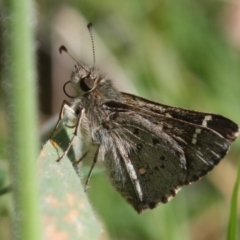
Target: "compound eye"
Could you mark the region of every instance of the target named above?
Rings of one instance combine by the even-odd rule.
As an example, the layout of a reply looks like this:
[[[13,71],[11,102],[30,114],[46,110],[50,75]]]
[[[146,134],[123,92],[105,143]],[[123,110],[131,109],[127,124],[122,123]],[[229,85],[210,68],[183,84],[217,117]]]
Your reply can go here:
[[[94,84],[94,80],[88,76],[89,77],[86,77],[82,79],[81,79],[80,83],[80,87],[82,91],[87,92],[91,90],[93,88]]]

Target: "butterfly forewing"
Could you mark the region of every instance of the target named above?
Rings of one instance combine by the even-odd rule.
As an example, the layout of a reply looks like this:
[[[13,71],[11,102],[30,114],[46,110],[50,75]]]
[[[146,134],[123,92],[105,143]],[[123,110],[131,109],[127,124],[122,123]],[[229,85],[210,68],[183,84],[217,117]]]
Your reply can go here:
[[[235,140],[238,134],[239,129],[238,125],[229,119],[220,115],[208,113],[199,112],[175,107],[169,106],[151,101],[131,94],[126,93],[122,93],[122,97],[124,102],[130,105],[160,114],[161,114],[181,120],[194,124],[199,125],[203,125],[219,133],[225,138],[231,142]]]

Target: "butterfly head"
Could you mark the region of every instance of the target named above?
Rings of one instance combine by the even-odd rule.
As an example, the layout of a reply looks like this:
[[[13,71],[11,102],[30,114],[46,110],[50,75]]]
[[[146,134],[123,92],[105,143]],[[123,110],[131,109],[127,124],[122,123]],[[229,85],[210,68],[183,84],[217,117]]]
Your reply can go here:
[[[59,49],[60,53],[64,50],[76,63],[75,67],[72,73],[70,81],[66,82],[64,85],[63,89],[66,95],[71,98],[80,98],[84,97],[89,96],[90,93],[95,96],[95,99],[97,99],[98,103],[106,101],[109,100],[115,100],[120,98],[121,97],[119,92],[113,87],[112,83],[109,79],[105,79],[103,75],[99,73],[97,68],[95,67],[95,63],[91,68],[83,64],[81,64],[70,54],[65,46],[61,46]],[[69,84],[70,82],[72,86],[75,91],[75,95],[73,96],[69,95],[66,90],[66,85]],[[102,100],[99,102],[98,100]]]
[[[99,74],[95,67],[90,68],[87,66],[83,64],[81,64],[70,54],[65,46],[60,46],[59,50],[61,54],[63,50],[65,52],[78,64],[76,64],[71,77],[70,81],[66,82],[64,86],[64,91],[67,96],[71,98],[79,97],[83,95],[85,93],[87,93],[94,89],[96,86],[99,78]],[[76,96],[71,96],[67,93],[65,88],[68,83],[72,83],[71,84],[75,91],[76,92]]]
[[[96,86],[98,81],[97,80],[99,75],[95,68],[90,68],[84,65],[77,64],[79,65],[75,65],[75,67],[72,73],[71,79],[70,81],[72,86],[76,92],[77,96],[80,96],[93,90]]]

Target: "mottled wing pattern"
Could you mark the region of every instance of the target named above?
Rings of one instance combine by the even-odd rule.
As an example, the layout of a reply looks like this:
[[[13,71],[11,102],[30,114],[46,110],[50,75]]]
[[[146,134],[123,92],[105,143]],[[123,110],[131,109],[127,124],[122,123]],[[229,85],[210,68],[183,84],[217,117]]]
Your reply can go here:
[[[168,116],[151,112],[118,102],[111,101],[106,103],[104,107],[110,114],[110,121],[115,122],[115,127],[114,131],[118,132],[118,136],[123,139],[132,143],[132,149],[127,156],[119,150],[119,154],[122,158],[121,166],[129,177],[129,170],[125,168],[128,163],[132,165],[137,178],[132,178],[124,183],[123,179],[112,176],[115,181],[113,183],[127,200],[139,212],[147,208],[154,208],[159,202],[166,203],[170,198],[176,194],[178,188],[183,185],[197,180],[213,168],[225,155],[230,146],[230,142],[218,133],[204,126],[198,125]],[[122,184],[126,184],[133,183],[123,188]],[[114,164],[114,158],[108,160]]]
[[[177,188],[185,183],[186,175],[186,160],[182,148],[178,145],[176,141],[167,134],[162,131],[154,129],[152,128],[154,127],[150,122],[139,115],[132,112],[121,112],[114,116],[115,126],[114,132],[111,129],[109,140],[113,142],[118,150],[118,154],[121,158],[118,164],[113,156],[109,158],[105,159],[106,165],[110,164],[110,169],[116,169],[116,171],[111,171],[110,179],[112,180],[113,184],[127,201],[139,212],[147,208],[154,208],[158,202],[167,202],[169,197],[176,194]],[[120,149],[126,140],[132,147],[127,154]],[[118,143],[116,138],[121,138],[123,143]],[[133,168],[128,169],[127,164],[131,164]],[[159,144],[157,139],[161,139]],[[118,175],[120,171],[123,175]],[[118,131],[118,135],[114,133]],[[112,156],[110,152],[108,156]]]

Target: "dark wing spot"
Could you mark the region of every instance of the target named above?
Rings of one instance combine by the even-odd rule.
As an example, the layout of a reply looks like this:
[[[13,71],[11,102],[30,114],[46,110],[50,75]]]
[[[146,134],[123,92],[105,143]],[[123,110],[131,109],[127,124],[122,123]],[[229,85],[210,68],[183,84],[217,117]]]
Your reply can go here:
[[[172,196],[175,197],[176,195],[176,190],[174,189],[170,191]]]
[[[165,160],[165,156],[162,155],[160,158],[160,160],[164,161]]]
[[[189,180],[184,181],[186,182],[181,182],[179,181],[180,184],[184,184],[187,185],[191,183]]]
[[[160,143],[158,139],[157,138],[153,138],[152,141],[153,145],[159,144]]]
[[[103,128],[107,130],[109,130],[110,129],[108,123],[104,122],[103,121],[102,126]]]
[[[197,181],[201,178],[200,177],[196,175],[192,175],[194,176],[190,179],[193,181]]]
[[[165,196],[164,195],[161,199],[162,204],[163,203],[167,203],[168,202],[168,198]]]
[[[150,209],[152,209],[156,207],[157,205],[157,203],[155,202],[150,202],[148,205]]]
[[[160,167],[156,166],[155,165],[154,170],[158,171],[160,169],[158,168]]]
[[[142,149],[142,144],[137,144],[137,149],[140,150]]]
[[[133,131],[134,136],[135,135],[138,135],[139,134],[139,130],[135,128]]]

